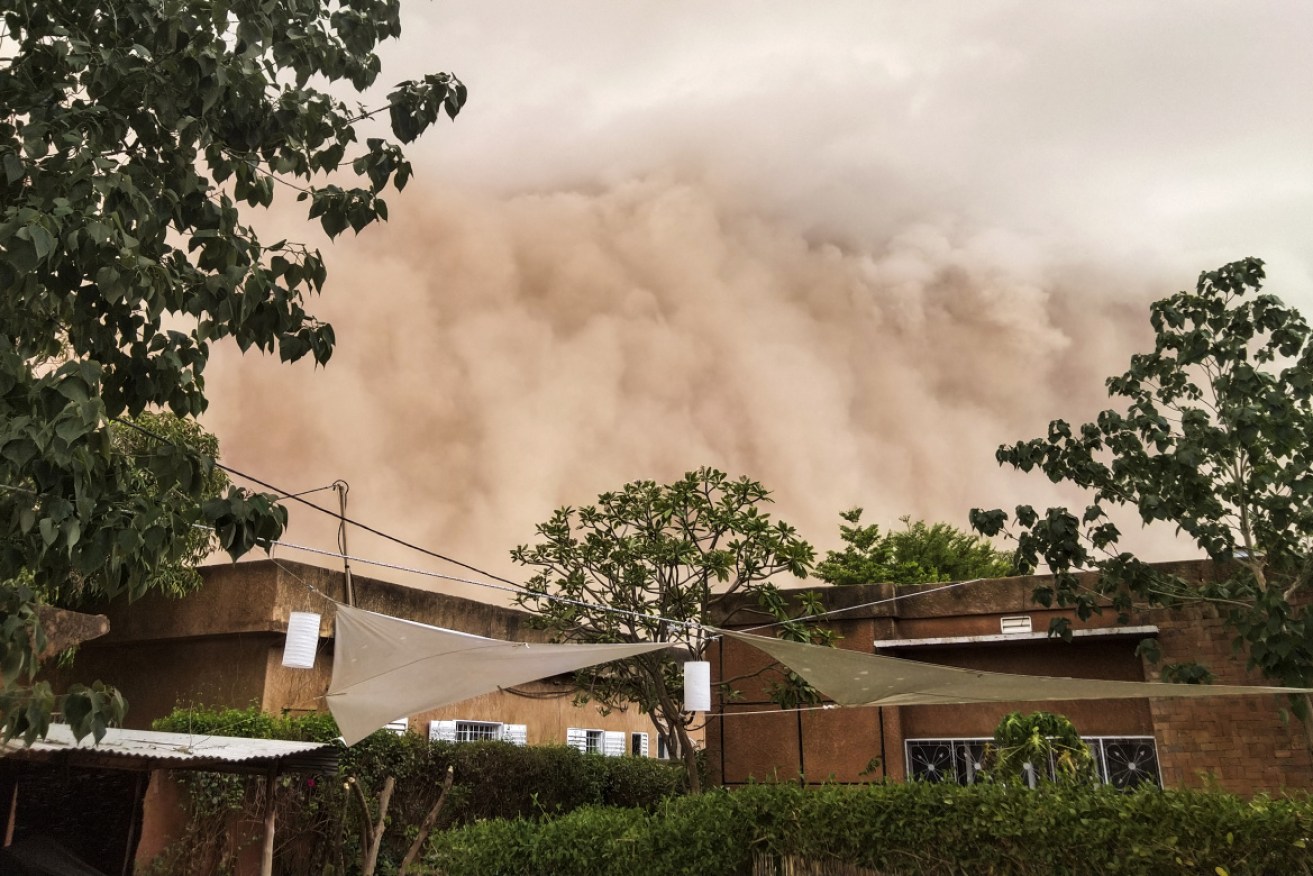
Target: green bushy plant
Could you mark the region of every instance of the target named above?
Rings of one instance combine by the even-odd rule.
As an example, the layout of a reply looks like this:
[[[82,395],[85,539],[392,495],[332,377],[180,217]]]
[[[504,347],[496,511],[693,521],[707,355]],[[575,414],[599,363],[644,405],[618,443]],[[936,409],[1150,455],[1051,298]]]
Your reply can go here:
[[[1051,874],[1312,874],[1308,844],[1313,834],[1313,804],[1308,797],[1245,800],[1217,792],[1140,790],[1128,794],[1103,785],[1044,785],[1033,791],[995,783],[966,786],[920,783],[802,788],[792,785],[763,785],[668,800],[653,811],[583,808],[556,819],[480,822],[433,837],[426,862],[444,875],[569,873],[573,876],[651,876],[769,872],[770,863],[797,860],[835,869],[860,867],[887,876],[935,876],[966,873]]]
[[[509,819],[540,820],[586,807],[615,806],[654,809],[666,797],[687,791],[683,769],[655,759],[587,755],[563,746],[518,746],[502,742],[436,743],[417,735],[379,731],[342,752],[335,775],[284,777],[277,792],[280,845],[278,864],[287,872],[321,872],[326,864],[351,873],[352,862],[359,859],[360,811],[345,789],[346,779],[353,779],[373,806],[388,776],[396,779],[378,871],[385,874],[400,860],[435,798],[449,765],[456,779],[443,809],[439,827]],[[262,792],[264,779],[205,773],[178,774],[189,795],[187,831],[161,865],[196,861],[203,850],[206,866],[188,872],[220,872],[233,860],[231,820],[246,810],[257,811],[254,802]],[[151,726],[164,731],[332,743],[340,733],[330,714],[270,715],[252,708],[180,708]]]

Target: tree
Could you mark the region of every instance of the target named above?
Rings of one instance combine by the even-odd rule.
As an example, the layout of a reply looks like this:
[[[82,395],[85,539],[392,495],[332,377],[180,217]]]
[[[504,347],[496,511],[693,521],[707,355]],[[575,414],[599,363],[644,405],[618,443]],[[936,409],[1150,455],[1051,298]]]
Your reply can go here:
[[[158,581],[156,569],[186,559],[189,534],[197,524],[214,527],[222,547],[235,557],[280,534],[286,515],[271,496],[230,487],[223,496],[202,502],[214,460],[167,441],[152,447],[148,466],[159,492],[187,500],[161,505],[142,495],[138,472],[114,451],[113,422],[154,409],[194,418],[206,407],[203,376],[211,342],[230,337],[238,346],[326,364],[334,344],[333,330],[304,311],[304,298],[324,287],[326,272],[318,251],[286,240],[265,244],[244,220],[240,206],[269,207],[279,186],[294,191],[330,237],[387,218],[384,189],[403,186],[413,173],[400,148],[381,135],[356,145],[367,121],[386,110],[395,139],[409,143],[444,112],[453,118],[465,101],[465,86],[445,73],[398,85],[375,110],[350,105],[309,83],[364,91],[380,73],[377,44],[400,33],[396,0],[304,0],[268,4],[249,0],[70,0],[58,4],[21,0],[4,7],[0,84],[0,422],[0,576],[4,626],[0,636],[0,702],[6,735],[40,736],[53,708],[62,711],[78,735],[101,732],[118,708],[115,696],[97,698],[79,688],[57,697],[44,685],[29,686],[40,647],[31,609],[36,595],[89,587],[98,595],[139,594]],[[342,187],[353,174],[362,185]],[[29,573],[37,590],[20,582]]]
[[[579,675],[586,696],[608,708],[634,703],[650,716],[674,756],[683,759],[692,791],[700,788],[695,752],[687,731],[695,715],[683,711],[681,662],[702,655],[707,640],[701,625],[710,621],[713,608],[731,594],[754,594],[783,608],[770,579],[781,574],[804,578],[814,559],[813,549],[786,523],[773,521],[759,507],[771,499],[761,484],[744,478],[733,480],[718,470],[702,468],[667,486],[640,480],[598,497],[597,505],[559,508],[548,521],[535,527],[541,543],[512,550],[514,561],[538,569],[525,585],[529,592],[516,600],[537,614],[536,622],[561,641],[585,643],[658,641],[671,643],[672,649],[640,656]],[[810,631],[797,622],[784,624],[786,634],[813,638]]]
[[[1090,783],[1097,778],[1094,756],[1070,720],[1063,716],[1043,711],[1029,713],[1013,712],[1001,719],[995,730],[992,744],[988,747],[985,758],[987,775],[998,781],[1006,781],[1012,777],[1024,775],[1029,786],[1050,781],[1062,784]]]
[[[862,508],[854,508],[839,515],[848,525],[840,524],[841,538],[847,546],[841,551],[828,551],[825,560],[817,565],[815,575],[833,586],[884,582],[907,585],[1002,577],[1014,574],[1014,565],[1010,555],[997,550],[988,540],[941,522],[928,525],[923,521],[911,522],[910,516],[900,517],[904,529],[882,534],[878,525],[861,525]]]
[[[1051,422],[1046,436],[998,448],[998,461],[1023,471],[1040,470],[1054,482],[1068,482],[1089,492],[1090,504],[1079,514],[1057,506],[1041,514],[1026,504],[1014,509],[1019,562],[1027,571],[1044,562],[1054,574],[1052,584],[1038,587],[1034,596],[1042,605],[1074,606],[1080,619],[1088,618],[1107,600],[1124,619],[1135,600],[1152,605],[1211,604],[1223,613],[1253,667],[1280,685],[1313,686],[1313,617],[1307,609],[1313,544],[1313,348],[1306,320],[1274,296],[1262,293],[1263,262],[1250,258],[1201,274],[1194,292],[1181,292],[1151,305],[1151,322],[1157,338],[1152,352],[1132,356],[1129,371],[1106,381],[1110,396],[1125,400],[1125,410],[1105,410],[1092,422],[1073,429],[1064,419]],[[1230,571],[1215,582],[1195,586],[1147,565],[1118,547],[1120,532],[1107,513],[1112,506],[1132,506],[1145,524],[1169,522]],[[974,528],[989,536],[1006,531],[1009,516],[1003,510],[972,511]],[[1083,589],[1073,573],[1083,570],[1099,572],[1096,587]],[[1177,667],[1177,674],[1202,680],[1204,671],[1194,665]],[[1069,637],[1069,624],[1059,620],[1052,631]],[[1307,717],[1307,700],[1294,703],[1297,713]]]

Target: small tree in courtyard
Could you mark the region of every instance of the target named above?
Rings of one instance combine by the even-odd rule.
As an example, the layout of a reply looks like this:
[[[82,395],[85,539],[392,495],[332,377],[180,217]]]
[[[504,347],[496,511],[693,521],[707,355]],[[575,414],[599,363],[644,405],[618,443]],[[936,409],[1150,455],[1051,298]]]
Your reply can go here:
[[[910,516],[900,517],[903,529],[884,532],[875,524],[861,525],[862,508],[855,508],[841,513],[840,535],[846,546],[840,551],[828,551],[824,561],[817,564],[815,575],[830,584],[837,585],[888,583],[907,585],[1003,577],[1014,574],[1015,566],[1011,556],[997,549],[986,539],[943,522],[928,524],[923,521],[912,522]]]
[[[540,543],[512,550],[513,560],[537,570],[518,602],[538,614],[538,623],[564,641],[586,643],[655,641],[670,642],[673,649],[639,656],[579,675],[586,696],[610,708],[631,703],[650,714],[661,736],[686,766],[692,791],[700,789],[695,753],[687,731],[695,716],[682,710],[682,661],[701,656],[707,641],[700,623],[709,622],[714,605],[732,594],[757,594],[778,608],[772,580],[778,576],[804,577],[810,569],[815,552],[787,523],[773,521],[760,507],[771,499],[760,483],[743,478],[734,481],[718,470],[702,468],[667,486],[643,480],[598,497],[596,505],[561,508],[537,528]],[[794,635],[812,636],[793,626]]]
[[[1097,776],[1093,754],[1069,719],[1063,716],[1043,711],[1029,713],[1014,712],[1005,716],[996,727],[993,739],[986,752],[985,767],[987,775],[994,780],[1005,782],[1022,775],[1030,785],[1051,781],[1064,784],[1093,782]]]
[[[1313,341],[1303,316],[1270,294],[1260,294],[1264,263],[1251,257],[1201,274],[1194,292],[1181,292],[1151,305],[1151,322],[1157,338],[1152,352],[1133,356],[1129,370],[1107,381],[1109,395],[1125,403],[1078,427],[1055,419],[1046,436],[998,448],[998,461],[1024,471],[1040,470],[1052,481],[1074,484],[1090,493],[1089,504],[1079,512],[1056,506],[1041,513],[1028,505],[1017,506],[1013,516],[1019,562],[1027,571],[1045,563],[1054,574],[1052,584],[1039,587],[1034,596],[1043,605],[1073,606],[1086,619],[1106,600],[1125,618],[1134,600],[1168,607],[1202,602],[1218,608],[1246,650],[1250,664],[1276,683],[1313,687],[1313,614],[1308,610],[1313,559]],[[1113,506],[1133,506],[1144,523],[1169,522],[1228,571],[1217,581],[1198,586],[1152,568],[1118,547],[1121,533],[1106,513]],[[1009,514],[997,510],[971,512],[974,527],[989,536],[1008,531]],[[1084,570],[1099,572],[1094,588],[1082,589],[1074,573]],[[1199,679],[1205,674],[1198,666],[1181,666],[1176,674]],[[1306,698],[1293,704],[1312,734]],[[1053,632],[1069,635],[1068,624],[1058,620]]]

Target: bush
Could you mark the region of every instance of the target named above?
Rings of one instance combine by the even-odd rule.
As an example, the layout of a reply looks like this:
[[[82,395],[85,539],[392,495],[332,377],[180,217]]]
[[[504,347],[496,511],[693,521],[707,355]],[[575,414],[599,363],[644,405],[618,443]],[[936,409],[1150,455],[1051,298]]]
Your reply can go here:
[[[1034,791],[997,785],[957,786],[912,783],[852,787],[757,786],[666,801],[654,811],[584,808],[550,821],[483,822],[433,837],[426,862],[446,875],[568,873],[578,876],[632,876],[752,872],[754,859],[781,861],[787,859],[863,867],[882,874],[1157,874],[1162,873],[1313,874],[1306,845],[1313,834],[1313,805],[1308,798],[1244,800],[1217,792],[1140,790],[1130,795],[1105,786],[1045,786]]]
[[[433,805],[449,764],[454,767],[455,780],[438,827],[486,822],[508,824],[562,815],[584,807],[618,806],[652,810],[668,796],[685,793],[685,776],[682,767],[653,759],[586,755],[564,746],[524,747],[501,742],[450,743],[430,741],[418,735],[380,731],[343,751],[336,776],[285,777],[277,792],[280,844],[278,866],[283,872],[321,872],[325,864],[344,865],[347,873],[359,858],[359,806],[350,802],[343,786],[348,776],[356,780],[373,806],[388,775],[396,779],[378,871],[386,874],[399,862],[422,819]],[[202,850],[215,849],[205,860],[226,861],[231,858],[229,822],[256,799],[264,780],[198,773],[180,777],[191,794],[188,829],[170,859],[196,861]],[[323,742],[335,740],[340,733],[330,715],[271,716],[252,709],[179,709],[152,725],[156,730]],[[193,868],[198,873],[222,870],[222,866]]]

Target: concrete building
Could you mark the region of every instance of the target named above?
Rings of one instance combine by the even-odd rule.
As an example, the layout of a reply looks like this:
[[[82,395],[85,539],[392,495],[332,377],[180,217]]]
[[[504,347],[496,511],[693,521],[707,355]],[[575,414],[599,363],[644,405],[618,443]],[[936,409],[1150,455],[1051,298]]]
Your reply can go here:
[[[80,646],[72,664],[56,671],[55,683],[102,678],[120,688],[131,706],[124,726],[143,729],[181,704],[243,708],[254,704],[269,713],[327,711],[324,698],[332,673],[334,604],[319,594],[346,601],[343,573],[289,561],[262,560],[203,567],[204,586],[182,600],[151,594],[130,604],[115,603],[107,609],[111,632]],[[608,754],[658,755],[659,748],[650,719],[635,707],[603,713],[595,705],[575,706],[576,687],[569,678],[554,678],[480,696],[455,705],[401,717],[411,731],[456,741],[499,738],[522,744],[564,744]],[[354,575],[355,604],[360,608],[478,635],[509,640],[545,641],[545,633],[530,628],[526,612]],[[281,662],[290,611],[310,611],[322,615],[318,657],[313,670],[286,669]]]
[[[997,722],[1008,712],[1044,710],[1066,715],[1092,746],[1103,779],[1123,786],[1148,781],[1174,788],[1212,783],[1237,794],[1313,787],[1313,762],[1302,724],[1281,714],[1286,702],[1278,696],[907,706],[781,711],[769,701],[769,685],[778,678],[764,654],[731,640],[712,653],[713,681],[728,681],[740,696],[723,702],[723,714],[707,724],[707,748],[712,772],[726,786],[765,780],[864,782],[913,778],[969,782]],[[932,663],[1010,673],[1146,681],[1158,681],[1159,669],[1136,654],[1139,641],[1156,637],[1165,663],[1199,661],[1210,668],[1219,684],[1268,684],[1260,675],[1246,671],[1244,654],[1234,654],[1224,622],[1206,608],[1141,610],[1123,627],[1111,610],[1082,624],[1071,612],[1039,608],[1030,597],[1043,576],[984,581],[918,595],[924,588],[881,584],[819,589],[828,610],[861,605],[827,622],[844,637],[837,646]],[[771,622],[746,604],[729,603],[730,629],[745,629]],[[1171,570],[1186,579],[1202,580],[1214,574],[1212,562],[1172,564]],[[1069,617],[1076,631],[1071,643],[1046,636],[1053,617]]]

